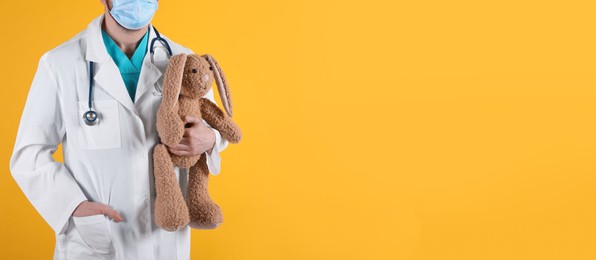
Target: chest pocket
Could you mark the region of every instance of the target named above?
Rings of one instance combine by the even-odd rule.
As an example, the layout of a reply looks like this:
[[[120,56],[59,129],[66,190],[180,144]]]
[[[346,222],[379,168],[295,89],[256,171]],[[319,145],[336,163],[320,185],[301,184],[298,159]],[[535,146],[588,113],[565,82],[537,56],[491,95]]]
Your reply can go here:
[[[119,106],[116,100],[95,100],[93,103],[93,110],[97,112],[99,116],[98,124],[92,126],[86,125],[83,119],[83,115],[89,110],[87,101],[78,101],[78,114],[79,128],[77,142],[80,149],[112,149],[121,147],[121,136],[119,114]]]

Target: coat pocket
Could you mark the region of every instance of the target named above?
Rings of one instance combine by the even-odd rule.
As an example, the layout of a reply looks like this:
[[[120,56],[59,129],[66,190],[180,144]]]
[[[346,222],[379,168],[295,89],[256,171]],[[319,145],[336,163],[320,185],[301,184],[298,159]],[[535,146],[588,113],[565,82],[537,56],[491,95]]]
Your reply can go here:
[[[91,249],[98,253],[105,254],[113,252],[114,250],[110,232],[108,219],[105,215],[101,214],[82,217],[72,217],[75,227],[84,243]]]
[[[88,102],[78,101],[78,113],[79,129],[77,142],[80,149],[106,149],[121,148],[121,134],[118,102],[114,100],[97,100],[93,102],[93,110],[99,114],[98,124],[90,126],[85,124],[83,120],[83,116],[88,110],[89,112]]]

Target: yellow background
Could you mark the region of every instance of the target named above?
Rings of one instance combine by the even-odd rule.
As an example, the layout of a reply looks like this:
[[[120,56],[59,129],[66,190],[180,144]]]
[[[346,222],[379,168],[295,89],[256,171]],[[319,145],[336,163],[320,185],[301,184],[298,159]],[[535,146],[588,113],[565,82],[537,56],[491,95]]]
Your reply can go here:
[[[234,118],[244,131],[244,140],[222,152],[222,173],[211,179],[211,194],[224,210],[225,224],[213,231],[192,231],[192,259],[596,259],[596,76],[595,6],[593,1],[383,1],[249,0],[185,1],[163,0],[153,22],[162,33],[199,53],[209,52],[217,58],[230,80],[234,105]],[[55,235],[25,197],[10,175],[8,166],[22,110],[40,55],[85,29],[88,23],[103,11],[98,0],[36,1],[3,1],[0,5],[0,74],[2,78],[0,160],[0,259],[51,259]]]

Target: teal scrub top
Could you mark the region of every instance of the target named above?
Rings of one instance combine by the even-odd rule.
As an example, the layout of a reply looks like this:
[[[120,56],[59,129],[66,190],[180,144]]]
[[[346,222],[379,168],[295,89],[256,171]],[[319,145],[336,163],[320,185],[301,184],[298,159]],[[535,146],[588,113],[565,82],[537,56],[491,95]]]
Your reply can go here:
[[[137,47],[132,57],[129,59],[106,32],[102,30],[102,37],[108,53],[113,59],[119,70],[128,92],[134,103],[136,90],[143,62],[147,49],[149,29]]]

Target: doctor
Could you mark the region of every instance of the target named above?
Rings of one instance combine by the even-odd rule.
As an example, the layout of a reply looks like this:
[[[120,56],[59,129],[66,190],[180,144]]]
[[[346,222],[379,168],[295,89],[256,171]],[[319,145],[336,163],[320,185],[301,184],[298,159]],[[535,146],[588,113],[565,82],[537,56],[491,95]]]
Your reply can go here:
[[[156,41],[155,56],[150,53],[151,41],[159,35],[150,22],[157,8],[157,0],[102,0],[106,12],[90,23],[86,29],[65,43],[44,54],[41,58],[26,101],[10,163],[11,174],[30,202],[55,232],[56,240],[54,259],[113,259],[134,260],[190,259],[190,230],[188,226],[175,232],[168,232],[157,227],[153,221],[154,183],[152,169],[152,148],[159,140],[155,126],[156,113],[161,101],[160,88],[169,53],[165,45],[169,45],[172,55],[193,52],[163,36],[166,44]],[[196,118],[186,118],[189,128],[180,144],[169,148],[171,153],[188,155],[205,154],[210,172],[215,175],[219,173],[220,161],[219,154],[229,143],[204,121]],[[188,170],[176,168],[176,176],[184,191],[187,184]],[[93,125],[87,125],[82,116],[90,110],[97,112],[99,121]],[[56,162],[52,156],[61,142],[63,146],[64,163]],[[215,103],[213,89],[204,96]]]

